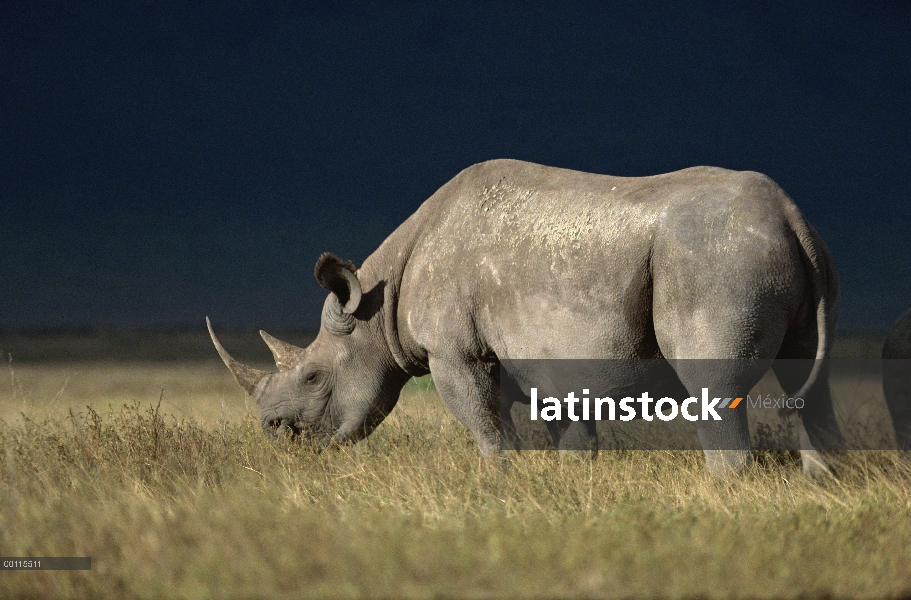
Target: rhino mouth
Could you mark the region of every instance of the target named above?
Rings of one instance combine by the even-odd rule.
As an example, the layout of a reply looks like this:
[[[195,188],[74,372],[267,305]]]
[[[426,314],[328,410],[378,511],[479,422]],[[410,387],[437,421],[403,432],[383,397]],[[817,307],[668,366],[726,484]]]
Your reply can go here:
[[[280,437],[284,435],[289,435],[293,438],[300,439],[307,437],[306,433],[307,429],[303,424],[295,420],[289,419],[274,419],[263,422],[263,429],[266,434],[272,437]]]
[[[322,427],[306,421],[297,419],[273,419],[263,423],[263,430],[268,437],[276,440],[285,437],[294,442],[305,445],[311,445],[315,451],[320,452],[333,445],[351,443],[347,436],[339,436],[337,430],[327,427]]]

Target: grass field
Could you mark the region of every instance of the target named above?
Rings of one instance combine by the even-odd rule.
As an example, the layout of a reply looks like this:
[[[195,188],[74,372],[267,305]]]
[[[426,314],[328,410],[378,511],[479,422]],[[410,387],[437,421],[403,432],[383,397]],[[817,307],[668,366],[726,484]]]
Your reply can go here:
[[[471,438],[442,405],[427,379],[409,383],[396,410],[367,442],[318,454],[287,440],[269,443],[260,432],[256,414],[221,363],[192,355],[184,360],[112,360],[101,356],[83,362],[64,357],[8,364],[0,381],[0,554],[7,556],[92,556],[92,571],[0,571],[0,597],[496,597],[810,597],[897,597],[911,594],[911,469],[889,452],[851,452],[836,479],[814,482],[802,477],[799,464],[789,453],[761,453],[751,471],[723,483],[706,477],[700,452],[640,451],[602,452],[596,460],[545,452],[517,453],[506,468],[482,461]]]

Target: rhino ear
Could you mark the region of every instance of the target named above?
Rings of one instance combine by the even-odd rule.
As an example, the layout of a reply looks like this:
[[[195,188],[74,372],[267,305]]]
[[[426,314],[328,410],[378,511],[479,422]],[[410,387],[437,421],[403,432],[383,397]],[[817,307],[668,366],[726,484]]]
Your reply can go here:
[[[356,311],[360,303],[362,295],[362,290],[356,275],[356,267],[349,261],[343,261],[336,256],[328,252],[321,255],[315,267],[314,273],[317,281],[321,286],[335,294],[341,304],[343,313],[351,315]]]

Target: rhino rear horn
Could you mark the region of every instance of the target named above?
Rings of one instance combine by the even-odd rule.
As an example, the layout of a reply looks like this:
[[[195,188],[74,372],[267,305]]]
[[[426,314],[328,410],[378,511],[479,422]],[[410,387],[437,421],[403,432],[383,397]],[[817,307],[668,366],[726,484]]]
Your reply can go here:
[[[333,254],[326,252],[321,255],[314,269],[314,274],[317,281],[321,286],[335,294],[342,306],[343,313],[351,315],[356,311],[360,303],[362,295],[362,290],[356,275],[356,267],[349,261],[343,261]]]
[[[303,358],[306,350],[280,340],[270,335],[264,331],[260,330],[261,336],[272,352],[277,366],[280,371],[289,369],[297,365]]]
[[[251,368],[233,359],[221,344],[215,334],[208,317],[206,318],[207,327],[213,342],[220,356],[233,375],[238,384],[252,396],[256,397],[256,390],[261,381],[268,377],[269,373]]]

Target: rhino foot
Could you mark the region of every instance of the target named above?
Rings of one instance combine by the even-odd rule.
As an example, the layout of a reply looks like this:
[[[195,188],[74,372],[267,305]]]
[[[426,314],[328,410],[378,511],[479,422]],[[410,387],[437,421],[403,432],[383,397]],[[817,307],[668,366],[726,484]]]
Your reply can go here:
[[[724,479],[731,475],[736,475],[746,470],[752,462],[752,453],[748,450],[704,450],[707,469],[712,476],[719,479]]]

